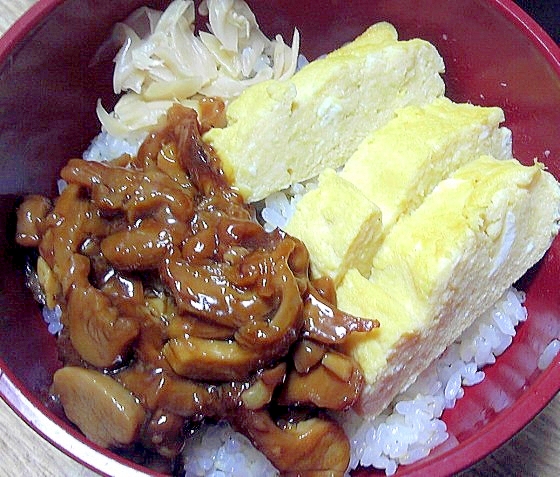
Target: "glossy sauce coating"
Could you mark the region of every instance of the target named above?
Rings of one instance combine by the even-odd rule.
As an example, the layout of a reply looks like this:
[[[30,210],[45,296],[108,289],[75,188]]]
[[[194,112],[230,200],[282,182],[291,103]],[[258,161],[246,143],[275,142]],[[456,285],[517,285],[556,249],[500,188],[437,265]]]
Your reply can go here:
[[[169,110],[166,124],[148,136],[136,157],[124,156],[108,164],[71,159],[60,174],[68,185],[54,204],[35,195],[24,202],[18,212],[18,242],[24,246],[38,246],[50,282],[40,275],[40,283],[58,282],[51,292],[62,308],[64,329],[59,338],[59,351],[66,367],[56,373],[53,392],[59,396],[67,414],[95,443],[125,448],[138,444],[172,461],[180,454],[189,429],[204,419],[226,419],[248,436],[282,473],[321,469],[343,475],[349,458],[349,445],[337,423],[325,416],[324,409],[342,410],[351,406],[361,391],[362,379],[357,363],[334,349],[352,332],[366,332],[378,324],[346,315],[335,308],[332,284],[325,280],[309,281],[309,258],[304,243],[279,231],[268,233],[254,220],[255,213],[227,183],[218,159],[200,139],[200,125],[194,111],[177,105]],[[138,405],[113,406],[126,395]],[[105,422],[101,432],[95,422],[101,414]],[[95,409],[90,418],[79,409]],[[214,117],[206,122],[212,126],[220,122]],[[289,425],[280,426],[275,416]]]

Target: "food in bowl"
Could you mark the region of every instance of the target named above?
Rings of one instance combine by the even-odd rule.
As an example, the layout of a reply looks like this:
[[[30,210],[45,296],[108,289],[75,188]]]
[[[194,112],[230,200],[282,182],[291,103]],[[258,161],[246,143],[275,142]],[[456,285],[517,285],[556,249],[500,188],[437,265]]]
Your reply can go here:
[[[125,266],[126,266],[126,265],[125,264]]]

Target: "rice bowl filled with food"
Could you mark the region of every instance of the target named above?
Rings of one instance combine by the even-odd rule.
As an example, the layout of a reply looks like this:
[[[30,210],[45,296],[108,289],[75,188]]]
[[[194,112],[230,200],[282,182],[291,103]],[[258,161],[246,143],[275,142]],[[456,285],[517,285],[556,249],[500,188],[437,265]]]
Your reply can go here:
[[[537,157],[516,160],[506,112],[496,105],[449,98],[446,82],[446,58],[425,38],[402,39],[390,20],[377,22],[313,59],[300,52],[306,38],[294,24],[290,38],[261,32],[258,15],[243,0],[174,0],[163,10],[141,7],[116,26],[97,52],[114,51],[113,89],[119,100],[109,108],[100,98],[96,108],[101,130],[81,157],[69,159],[60,171],[57,196],[29,194],[18,204],[15,242],[27,250],[26,284],[40,305],[47,330],[54,336],[61,366],[52,376],[47,399],[93,443],[157,471],[187,476],[226,475],[348,475],[356,469],[377,469],[389,476],[431,454],[458,446],[458,437],[451,432],[443,414],[485,379],[485,366],[495,363],[514,341],[517,328],[532,317],[525,306],[524,276],[545,257],[560,230],[560,184]],[[559,348],[553,339],[540,355],[538,368],[547,369]]]

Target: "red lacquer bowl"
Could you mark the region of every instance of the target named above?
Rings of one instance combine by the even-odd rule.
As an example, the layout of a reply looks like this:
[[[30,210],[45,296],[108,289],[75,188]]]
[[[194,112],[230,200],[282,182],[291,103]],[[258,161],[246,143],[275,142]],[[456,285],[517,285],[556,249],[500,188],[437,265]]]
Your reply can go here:
[[[66,159],[80,155],[99,129],[95,114],[96,99],[101,98],[106,106],[115,101],[111,91],[112,55],[94,55],[114,24],[144,3],[163,9],[165,1],[46,0],[38,2],[0,41],[0,271],[0,391],[3,397],[28,423],[65,452],[94,470],[111,475],[136,475],[150,472],[88,442],[68,422],[45,404],[52,375],[58,366],[54,338],[48,333],[29,291],[25,287],[23,254],[14,244],[14,207],[22,196],[31,192],[54,195],[57,175]],[[512,2],[505,0],[249,0],[265,33],[282,32],[288,39],[295,25],[301,32],[303,53],[311,59],[348,41],[379,19],[393,22],[403,39],[419,36],[435,44],[446,61],[447,95],[455,100],[502,107],[514,136],[515,157],[528,164],[536,157],[560,178],[560,49],[533,20]],[[556,240],[548,254],[519,284],[526,290],[529,320],[521,326],[512,346],[494,365],[486,368],[487,379],[480,385],[468,389],[455,408],[444,415],[449,429],[460,442],[454,448],[437,452],[416,464],[399,468],[398,475],[450,475],[476,462],[515,434],[541,410],[560,389],[560,362],[558,358],[544,371],[539,370],[536,363],[545,346],[560,334],[560,240]]]

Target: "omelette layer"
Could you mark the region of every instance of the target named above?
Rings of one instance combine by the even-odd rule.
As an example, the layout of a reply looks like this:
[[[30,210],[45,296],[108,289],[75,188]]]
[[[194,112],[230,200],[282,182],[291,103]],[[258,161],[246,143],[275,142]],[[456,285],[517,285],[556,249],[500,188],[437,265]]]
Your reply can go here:
[[[444,63],[434,46],[423,40],[398,41],[396,30],[389,23],[380,23],[371,27],[354,41],[322,58],[309,63],[287,81],[267,81],[249,88],[227,107],[227,127],[212,129],[204,135],[204,140],[215,149],[221,160],[227,177],[248,202],[258,201],[276,191],[315,176],[326,167],[336,168],[342,165],[355,150],[365,135],[387,123],[394,115],[395,110],[411,104],[425,104],[444,94],[444,84],[440,75],[444,70]]]
[[[295,212],[285,227],[286,232],[298,238],[304,242],[310,254],[312,279],[328,275],[336,286],[349,269],[356,268],[365,274],[369,272],[372,260],[380,242],[382,229],[380,209],[363,195],[354,185],[341,177],[332,169],[328,168],[319,175],[317,187],[304,195],[297,204]]]
[[[400,220],[388,234],[375,257],[370,280],[366,279],[356,270],[349,271],[337,290],[338,304],[341,309],[359,316],[379,319],[381,326],[367,335],[352,335],[345,348],[361,364],[366,382],[358,410],[368,415],[375,415],[382,411],[398,393],[407,388],[425,368],[513,283],[544,255],[558,232],[560,216],[560,185],[539,163],[528,168],[515,160],[498,160],[485,155],[461,168],[448,179],[442,181],[414,212]]]
[[[507,128],[499,127],[504,120],[504,113],[499,107],[482,107],[464,103],[455,103],[443,97],[425,106],[410,106],[396,112],[396,117],[383,127],[367,136],[346,163],[340,175],[355,185],[369,199],[381,208],[383,219],[383,226],[385,234],[401,216],[417,208],[424,199],[442,179],[447,177],[459,167],[485,153],[499,159],[512,159],[511,133]]]
[[[425,106],[410,106],[396,111],[396,116],[384,126],[367,136],[344,166],[339,175],[331,170],[319,176],[319,186],[302,197],[284,230],[305,242],[310,254],[313,276],[328,275],[337,285],[348,269],[357,268],[363,276],[369,276],[373,256],[387,233],[401,216],[415,210],[436,185],[462,165],[483,154],[488,154],[501,159],[512,158],[511,133],[507,128],[499,127],[504,118],[503,110],[496,107],[481,107],[470,104],[456,104],[446,98],[439,98]],[[372,209],[381,210],[380,219],[372,216]]]

